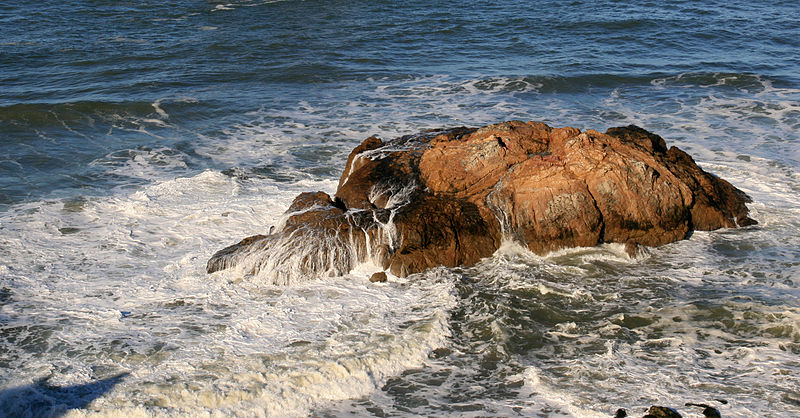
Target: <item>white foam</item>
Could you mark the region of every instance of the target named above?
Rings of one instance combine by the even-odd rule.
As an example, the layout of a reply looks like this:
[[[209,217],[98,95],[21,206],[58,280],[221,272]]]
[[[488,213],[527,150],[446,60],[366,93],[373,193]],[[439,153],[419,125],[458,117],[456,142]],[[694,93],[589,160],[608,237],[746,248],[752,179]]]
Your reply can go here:
[[[161,98],[163,99],[159,99],[152,103],[152,106],[156,112],[161,118],[166,119],[170,116],[161,108],[161,102],[165,99]]]
[[[535,367],[530,367],[525,371],[524,376],[525,385],[529,392],[528,397],[533,397],[548,406],[556,409],[548,416],[576,417],[574,416],[587,417],[607,417],[609,413],[595,411],[578,406],[578,399],[566,390],[561,390],[549,383],[541,377],[539,372]]]
[[[2,215],[0,246],[12,253],[3,259],[3,285],[12,287],[15,302],[3,305],[2,314],[14,327],[54,326],[52,336],[77,355],[66,355],[57,348],[51,356],[35,356],[15,349],[16,377],[4,376],[5,388],[28,384],[35,378],[48,377],[53,385],[84,384],[104,377],[101,370],[130,373],[112,391],[73,416],[92,415],[91,410],[107,416],[166,414],[306,414],[311,407],[327,400],[364,396],[380,387],[388,377],[420,364],[431,350],[443,344],[449,332],[446,312],[453,304],[452,279],[435,272],[407,280],[391,276],[389,283],[369,284],[368,273],[379,268],[361,264],[352,274],[286,288],[205,275],[205,260],[215,249],[277,222],[295,193],[310,188],[332,188],[336,182],[280,184],[250,181],[244,183],[209,170],[195,176],[156,183],[134,193],[87,199],[68,211],[57,201],[24,205]]]
[[[104,167],[106,173],[128,178],[134,178],[146,180],[151,180],[165,177],[164,173],[170,171],[178,173],[187,171],[189,156],[182,152],[168,147],[160,147],[152,149],[135,149],[116,152],[91,162],[89,166]]]
[[[649,405],[658,404],[672,406],[687,411],[683,406],[686,402],[713,403],[712,398],[728,399],[729,405],[715,404],[725,416],[750,416],[763,414],[770,410],[775,388],[796,385],[797,380],[774,371],[794,362],[781,341],[798,331],[798,310],[779,308],[775,310],[755,303],[742,310],[729,302],[721,305],[734,312],[731,322],[740,324],[720,329],[703,321],[708,311],[695,309],[694,305],[685,306],[675,305],[651,312],[659,319],[651,326],[629,330],[639,337],[631,341],[614,338],[606,342],[607,351],[603,354],[581,357],[580,361],[571,361],[567,370],[553,363],[558,377],[546,372],[547,366],[530,366],[525,373],[526,383],[545,402],[567,410],[578,416],[604,414],[622,407],[630,411],[645,410]],[[734,342],[751,333],[747,329],[770,315],[772,324],[760,324],[755,332],[759,343],[751,347]],[[669,330],[666,337],[653,337],[647,336],[655,329]],[[757,392],[761,400],[742,399],[741,394]],[[627,399],[626,403],[607,403],[603,399]],[[598,391],[606,394],[600,399],[592,395]],[[727,374],[733,369],[741,371],[733,376]],[[668,359],[680,359],[679,365]],[[683,318],[679,323],[672,318]]]
[[[567,260],[578,261],[583,264],[590,264],[599,261],[603,261],[628,264],[636,263],[645,259],[649,256],[647,251],[643,251],[638,257],[632,257],[626,252],[624,244],[614,243],[605,243],[592,247],[583,247],[563,248],[549,252],[543,255],[537,255],[518,242],[511,240],[504,240],[501,246],[496,252],[495,256],[506,257],[519,257],[529,263],[535,263],[539,264],[548,263],[561,263]]]

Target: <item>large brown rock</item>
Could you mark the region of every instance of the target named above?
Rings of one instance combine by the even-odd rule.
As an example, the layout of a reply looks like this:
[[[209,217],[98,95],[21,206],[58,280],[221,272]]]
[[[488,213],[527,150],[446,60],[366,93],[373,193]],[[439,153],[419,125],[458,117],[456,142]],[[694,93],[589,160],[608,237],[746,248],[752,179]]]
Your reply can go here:
[[[635,126],[613,128],[604,133],[566,128],[554,129],[542,123],[511,121],[476,129],[458,128],[407,136],[387,142],[370,136],[351,153],[333,198],[322,192],[300,194],[290,206],[285,222],[273,234],[252,236],[215,254],[208,262],[209,273],[234,266],[246,274],[261,274],[276,283],[287,283],[309,276],[344,274],[360,263],[370,261],[401,277],[436,266],[470,265],[494,253],[504,240],[513,239],[540,254],[566,247],[591,246],[606,242],[624,243],[629,248],[661,245],[685,238],[690,231],[751,225],[757,223],[748,217],[747,196],[727,182],[702,170],[686,153],[674,147],[668,149],[663,138]]]

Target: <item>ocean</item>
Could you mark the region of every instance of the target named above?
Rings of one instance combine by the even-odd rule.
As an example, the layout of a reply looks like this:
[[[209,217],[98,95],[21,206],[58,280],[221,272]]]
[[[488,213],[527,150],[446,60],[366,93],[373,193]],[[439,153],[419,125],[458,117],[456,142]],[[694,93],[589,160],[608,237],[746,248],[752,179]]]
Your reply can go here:
[[[687,402],[710,404],[727,417],[800,416],[800,35],[800,6],[793,2],[763,1],[402,1],[116,1],[5,2],[0,7],[0,416],[134,417],[165,416],[507,416],[608,417],[621,407],[638,417],[651,405],[672,406],[688,416],[701,416],[701,408],[684,406]],[[279,224],[293,197],[304,191],[334,192],[349,151],[371,134],[388,139],[433,128],[482,125],[509,120],[533,120],[585,130],[637,124],[688,152],[706,170],[729,181],[754,199],[749,208],[758,226],[697,233],[631,259],[619,245],[566,249],[538,257],[512,242],[471,268],[440,268],[375,285],[367,279],[378,267],[364,264],[342,277],[314,277],[286,286],[225,271],[207,275],[204,264],[215,251]]]

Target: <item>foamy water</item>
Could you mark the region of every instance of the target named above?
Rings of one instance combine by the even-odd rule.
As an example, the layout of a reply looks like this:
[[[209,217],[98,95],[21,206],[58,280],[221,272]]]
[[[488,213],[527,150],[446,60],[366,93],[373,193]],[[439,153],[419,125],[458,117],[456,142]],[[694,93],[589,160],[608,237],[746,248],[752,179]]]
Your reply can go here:
[[[798,238],[800,181],[792,152],[773,160],[762,150],[769,135],[789,135],[796,117],[784,100],[795,92],[783,90],[758,98],[774,109],[775,125],[743,124],[739,111],[720,110],[705,100],[695,101],[683,129],[674,115],[646,114],[647,108],[618,110],[624,123],[665,124],[668,143],[689,147],[701,164],[751,194],[756,228],[695,233],[690,240],[652,249],[632,259],[618,246],[565,250],[540,258],[511,243],[477,266],[463,269],[440,269],[383,284],[370,284],[367,277],[379,267],[366,264],[341,277],[312,278],[283,287],[235,271],[205,274],[205,262],[213,252],[248,235],[268,232],[298,192],[317,190],[333,193],[338,179],[329,173],[342,164],[347,148],[367,135],[366,127],[321,127],[329,119],[343,125],[360,114],[356,110],[314,111],[314,105],[300,102],[298,112],[277,118],[262,111],[249,114],[251,120],[225,129],[222,139],[198,144],[196,151],[235,169],[168,178],[185,166],[186,154],[166,147],[110,154],[102,159],[111,172],[148,181],[143,187],[119,187],[104,196],[77,196],[18,204],[2,214],[4,361],[7,366],[1,403],[7,413],[37,415],[69,410],[69,416],[240,415],[370,414],[379,411],[399,413],[602,416],[619,407],[642,410],[651,404],[727,401],[715,404],[729,417],[797,411],[800,334]],[[473,114],[448,113],[446,102],[460,99],[431,93],[452,88],[440,79],[415,80],[399,97],[377,82],[373,93],[387,101],[420,100],[439,110],[447,121],[492,119],[504,106],[520,108],[517,96],[502,97],[504,86],[470,92],[476,98],[495,94],[508,101]],[[753,132],[721,147],[709,136],[716,119]],[[110,376],[123,376],[108,387],[84,396],[58,388],[80,387]],[[378,130],[386,137],[419,123],[411,116]],[[298,143],[293,139],[321,129],[332,132],[319,144]],[[616,89],[600,100],[610,110],[623,100]],[[317,147],[330,148],[333,159],[308,158]],[[547,119],[567,117],[559,104]],[[569,116],[592,123],[596,115]],[[156,104],[156,113],[168,121],[167,112]]]
[[[333,281],[314,281],[290,287],[271,286],[224,274],[206,275],[203,265],[211,253],[234,237],[251,233],[257,224],[266,228],[277,220],[296,192],[312,185],[302,182],[281,191],[269,184],[241,184],[220,173],[205,172],[193,177],[162,182],[125,196],[103,199],[38,203],[3,218],[2,247],[10,254],[1,266],[6,281],[15,291],[3,306],[6,337],[16,343],[9,359],[19,366],[7,382],[11,387],[29,385],[33,377],[48,377],[50,385],[78,385],[109,373],[127,373],[126,379],[85,413],[103,411],[121,416],[152,413],[239,414],[303,414],[320,401],[366,396],[391,375],[421,364],[431,350],[443,344],[449,332],[445,313],[456,301],[446,271],[432,272],[413,281],[394,278],[386,285],[369,284],[368,276],[378,268],[367,265]],[[49,396],[32,389],[17,399],[2,399],[8,413],[24,414],[35,400]],[[48,412],[48,408],[33,409],[34,415]],[[331,188],[332,182],[312,184]]]

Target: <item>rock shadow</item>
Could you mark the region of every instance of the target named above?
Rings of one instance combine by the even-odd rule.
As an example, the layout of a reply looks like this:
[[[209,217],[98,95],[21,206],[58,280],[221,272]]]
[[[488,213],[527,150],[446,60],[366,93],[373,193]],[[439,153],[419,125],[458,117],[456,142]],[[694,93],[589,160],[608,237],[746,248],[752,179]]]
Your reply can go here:
[[[42,378],[31,384],[7,389],[0,392],[0,416],[19,417],[60,417],[66,415],[70,410],[84,408],[90,403],[108,392],[130,373],[122,373],[114,376],[87,383],[67,386],[60,386],[52,385],[47,382],[48,378]]]

